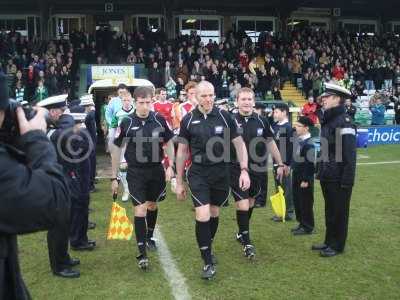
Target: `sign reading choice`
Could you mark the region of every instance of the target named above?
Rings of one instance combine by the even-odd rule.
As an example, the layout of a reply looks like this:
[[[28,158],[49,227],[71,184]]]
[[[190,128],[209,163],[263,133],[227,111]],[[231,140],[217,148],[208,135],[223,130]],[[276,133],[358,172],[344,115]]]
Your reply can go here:
[[[88,76],[89,82],[94,82],[98,80],[105,79],[112,79],[116,80],[121,79],[133,79],[135,76],[135,70],[133,65],[91,65],[88,70],[89,72]]]
[[[400,144],[400,126],[374,126],[376,127],[360,128],[358,130],[358,143],[360,147],[363,143],[365,147],[365,142],[369,145],[390,144]],[[360,141],[364,139],[365,141]],[[368,136],[368,140],[366,140],[367,138]]]

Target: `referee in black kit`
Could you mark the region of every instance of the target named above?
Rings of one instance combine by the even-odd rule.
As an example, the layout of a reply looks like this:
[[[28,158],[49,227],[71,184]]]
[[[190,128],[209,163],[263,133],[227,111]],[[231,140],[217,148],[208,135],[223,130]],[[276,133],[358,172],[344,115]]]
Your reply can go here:
[[[323,109],[324,113],[321,122],[321,159],[318,177],[320,181],[325,204],[326,231],[325,240],[323,244],[311,246],[313,250],[319,250],[322,257],[331,257],[341,253],[344,251],[348,228],[349,211],[352,188],[354,183],[356,163],[356,128],[351,118],[346,114],[344,104],[345,99],[351,97],[351,92],[335,83],[325,83],[325,91],[321,96]]]
[[[235,238],[243,245],[244,255],[251,260],[255,255],[255,249],[250,239],[250,232],[249,225],[255,203],[255,199],[258,195],[267,193],[267,181],[268,153],[271,153],[274,160],[278,165],[277,170],[279,181],[283,177],[285,169],[278,149],[274,139],[274,133],[267,119],[254,111],[255,101],[255,96],[253,90],[245,87],[238,90],[236,101],[238,112],[233,114],[234,121],[236,122],[238,132],[242,137],[244,141],[248,152],[249,170],[251,184],[249,189],[244,191],[238,186],[241,170],[234,151],[231,151],[231,165],[230,170],[232,195],[235,201],[237,222],[239,230]]]
[[[134,225],[136,238],[139,251],[137,258],[139,268],[144,269],[148,268],[148,260],[146,252],[146,246],[155,250],[155,243],[153,239],[150,240],[156,224],[157,214],[157,202],[164,200],[166,191],[166,178],[169,179],[173,177],[174,173],[171,167],[165,172],[161,162],[164,157],[163,151],[163,147],[166,142],[166,151],[170,161],[169,166],[173,165],[174,159],[174,147],[172,141],[173,134],[163,117],[157,113],[151,111],[153,91],[150,87],[137,87],[134,92],[134,97],[136,108],[134,113],[124,118],[116,131],[114,143],[116,146],[112,152],[112,191],[115,195],[118,190],[118,183],[117,176],[120,163],[121,150],[126,142],[125,158],[128,165],[127,178],[130,194],[134,207]]]
[[[215,274],[216,259],[212,254],[211,246],[217,230],[219,221],[219,207],[228,201],[230,180],[229,173],[229,150],[231,141],[236,150],[240,165],[239,188],[246,191],[250,185],[248,170],[248,160],[246,148],[242,138],[238,135],[236,125],[227,111],[221,110],[214,106],[215,91],[211,82],[203,81],[196,86],[196,97],[199,105],[190,113],[185,116],[181,122],[177,155],[177,184],[176,191],[178,199],[185,199],[185,190],[183,184],[184,163],[190,149],[192,164],[187,173],[188,183],[195,209],[196,225],[195,229],[198,245],[205,264],[202,271],[202,278],[211,279]]]

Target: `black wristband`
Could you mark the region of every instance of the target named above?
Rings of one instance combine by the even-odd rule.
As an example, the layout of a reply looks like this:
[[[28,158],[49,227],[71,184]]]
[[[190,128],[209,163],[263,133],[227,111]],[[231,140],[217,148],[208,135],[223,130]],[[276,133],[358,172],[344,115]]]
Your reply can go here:
[[[116,178],[111,178],[110,180],[111,182],[116,180],[117,182],[118,180],[118,178],[114,177]]]

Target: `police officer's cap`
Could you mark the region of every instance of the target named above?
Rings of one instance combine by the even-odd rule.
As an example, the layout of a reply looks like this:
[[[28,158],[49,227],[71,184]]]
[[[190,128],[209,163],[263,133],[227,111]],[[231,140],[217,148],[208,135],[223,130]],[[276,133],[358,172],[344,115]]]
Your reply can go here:
[[[314,126],[314,125],[312,121],[309,117],[304,116],[300,116],[298,120],[296,121],[306,127],[307,127],[311,128],[310,127]]]
[[[77,123],[81,123],[85,122],[85,121],[87,114],[85,113],[74,113],[70,112],[69,115],[71,115],[73,118],[76,124]]]
[[[333,95],[338,96],[344,98],[348,98],[352,96],[351,92],[347,89],[335,83],[331,82],[328,82],[324,84],[325,90],[320,96],[321,98],[323,97],[327,97]]]
[[[91,94],[86,94],[88,95],[84,95],[80,97],[80,102],[81,100],[80,105],[83,106],[94,106],[95,104],[93,100],[93,95]]]
[[[0,110],[4,110],[8,107],[9,103],[8,89],[6,76],[2,73],[0,73]]]
[[[64,95],[53,96],[45,99],[39,102],[38,102],[37,106],[47,108],[45,109],[62,108],[67,106],[66,98],[67,100],[68,94],[62,94]]]

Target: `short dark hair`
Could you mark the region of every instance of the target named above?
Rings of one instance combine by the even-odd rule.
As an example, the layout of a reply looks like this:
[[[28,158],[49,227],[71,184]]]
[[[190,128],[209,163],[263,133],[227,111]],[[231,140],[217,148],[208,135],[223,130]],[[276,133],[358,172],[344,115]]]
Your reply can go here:
[[[127,85],[126,85],[122,83],[117,86],[117,90],[124,89],[128,90],[128,89]]]
[[[150,87],[140,86],[142,87],[137,87],[134,91],[134,98],[136,102],[137,98],[142,98],[153,97],[153,89]]]
[[[287,115],[289,115],[289,106],[287,104],[283,103],[279,103],[275,105],[275,109],[277,109],[283,112],[286,112]]]

